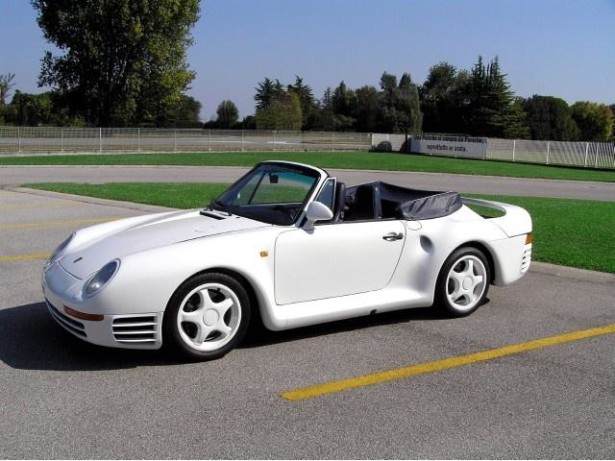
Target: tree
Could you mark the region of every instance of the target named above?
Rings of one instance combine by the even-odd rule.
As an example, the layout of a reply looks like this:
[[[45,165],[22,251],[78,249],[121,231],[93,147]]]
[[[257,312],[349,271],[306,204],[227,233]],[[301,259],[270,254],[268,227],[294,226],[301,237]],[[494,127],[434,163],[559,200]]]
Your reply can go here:
[[[72,112],[83,115],[88,123],[105,126],[144,122],[158,124],[163,122],[162,118],[181,102],[181,94],[196,75],[187,68],[186,49],[192,42],[189,31],[198,18],[199,0],[114,0],[110,1],[90,0],[30,0],[38,13],[38,22],[46,39],[57,46],[64,54],[55,57],[50,51],[45,53],[39,78],[39,86],[51,86],[61,93],[62,98]]]
[[[417,85],[412,82],[410,74],[404,73],[401,78],[398,86],[396,106],[397,110],[404,115],[401,122],[400,131],[417,133],[422,130],[423,116],[421,111]]]
[[[577,102],[571,106],[571,114],[577,125],[579,127],[581,140],[586,141],[604,142],[610,139],[613,131],[613,113],[608,105],[582,101],[584,102]]]
[[[301,130],[302,122],[302,114],[300,101],[298,95],[293,92],[280,94],[265,108],[257,109],[256,114],[256,127],[260,130],[278,130],[297,131]]]
[[[333,92],[331,97],[332,109],[336,114],[343,115],[349,117],[353,116],[356,106],[356,97],[354,92],[352,89],[348,89],[344,81],[341,81],[337,88]]]
[[[331,88],[327,87],[323,94],[323,96],[320,100],[317,108],[311,115],[308,122],[309,128],[314,130],[335,131],[336,129],[336,117],[333,111],[333,92]]]
[[[5,74],[0,74],[0,106],[5,105],[8,98],[9,91],[14,87],[14,83],[12,83],[13,79],[14,79],[15,75],[14,73],[9,73]]]
[[[171,106],[163,116],[160,124],[166,126],[178,128],[200,128],[202,124],[200,119],[201,103],[192,97],[182,94],[179,99],[178,103]]]
[[[49,92],[38,94],[29,94],[16,90],[11,103],[7,108],[6,118],[8,123],[23,126],[36,126],[52,124],[58,123],[54,116],[53,102],[52,99],[53,95]]]
[[[266,109],[270,107],[274,100],[278,99],[285,94],[283,87],[279,80],[274,81],[266,77],[261,83],[259,81],[254,98],[257,104],[256,109]]]
[[[419,88],[419,94],[421,105],[421,109],[424,115],[423,124],[423,130],[427,132],[453,132],[457,131],[458,127],[459,110],[461,106],[457,91],[458,75],[457,69],[452,65],[446,62],[442,62],[431,67],[427,78],[423,85]]]
[[[309,85],[305,85],[302,78],[295,76],[295,81],[294,85],[288,85],[288,92],[293,92],[297,94],[299,98],[303,115],[302,128],[305,129],[309,126],[309,121],[317,107],[317,105],[313,95],[312,89]]]
[[[337,88],[333,92],[331,98],[332,111],[334,115],[333,120],[335,131],[346,131],[353,130],[356,120],[354,116],[356,109],[356,95],[352,89],[348,89],[344,81],[341,81]]]
[[[563,99],[550,96],[545,96],[535,95],[523,101],[523,110],[527,113],[526,123],[532,139],[544,140],[573,141],[579,138],[580,133],[575,121],[573,120],[571,109]]]
[[[465,91],[464,106],[461,111],[465,124],[466,131],[475,136],[496,137],[508,137],[513,133],[517,133],[523,130],[522,114],[518,111],[519,105],[515,106],[515,98],[506,79],[506,75],[501,72],[498,57],[494,58],[486,67],[483,63],[482,57],[479,56],[478,61],[472,69]]]
[[[380,82],[381,92],[379,96],[380,101],[379,108],[377,127],[380,131],[392,133],[397,133],[420,132],[422,125],[422,114],[420,110],[420,105],[417,86],[412,82],[410,74],[404,73],[398,85],[396,76],[388,73],[384,71]]]
[[[223,100],[219,105],[217,109],[217,127],[225,129],[232,128],[238,122],[239,116],[239,112],[236,106],[232,101],[228,100]]]
[[[360,132],[372,132],[376,131],[377,123],[379,99],[377,89],[372,86],[363,86],[355,91],[357,101],[356,104],[356,129]]]
[[[254,115],[249,115],[245,117],[244,118],[244,119],[236,125],[237,130],[238,129],[247,130],[252,130],[256,129],[256,119]]]

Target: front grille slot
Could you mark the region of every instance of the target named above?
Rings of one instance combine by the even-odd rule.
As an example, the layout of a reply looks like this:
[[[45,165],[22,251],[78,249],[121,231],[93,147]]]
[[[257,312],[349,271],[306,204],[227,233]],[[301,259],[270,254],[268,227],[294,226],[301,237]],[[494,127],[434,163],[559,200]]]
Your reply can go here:
[[[56,308],[46,299],[48,310],[54,319],[58,323],[63,327],[73,333],[81,337],[87,337],[84,324],[62,313]]]
[[[134,316],[117,318],[113,320],[112,327],[114,338],[117,342],[124,343],[155,343],[157,338],[158,328],[158,320],[156,316]]]

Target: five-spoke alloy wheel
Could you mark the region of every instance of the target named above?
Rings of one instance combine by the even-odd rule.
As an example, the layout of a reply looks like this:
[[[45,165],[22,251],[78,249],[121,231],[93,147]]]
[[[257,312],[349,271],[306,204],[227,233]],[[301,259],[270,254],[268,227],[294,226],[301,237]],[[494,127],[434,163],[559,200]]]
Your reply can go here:
[[[450,315],[459,317],[468,315],[476,310],[485,300],[490,282],[490,276],[489,265],[483,252],[476,248],[470,247],[463,247],[454,251],[445,262],[439,274],[435,297],[437,305]]]
[[[249,298],[244,287],[235,278],[219,273],[206,273],[194,277],[184,282],[172,297],[165,315],[165,340],[170,342],[185,355],[192,359],[209,360],[221,357],[235,347],[244,336],[250,319],[251,308]]]

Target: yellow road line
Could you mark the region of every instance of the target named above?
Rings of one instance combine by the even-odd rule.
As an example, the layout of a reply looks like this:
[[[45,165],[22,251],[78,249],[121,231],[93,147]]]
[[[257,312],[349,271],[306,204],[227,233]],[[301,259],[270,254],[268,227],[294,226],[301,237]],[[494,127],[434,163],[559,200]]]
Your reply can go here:
[[[117,219],[116,217],[107,217],[103,218],[88,218],[69,220],[46,221],[23,223],[0,225],[0,231],[9,230],[15,230],[29,228],[36,228],[67,227],[77,226],[85,224],[91,224],[107,222]]]
[[[331,382],[307,387],[281,393],[282,398],[293,401],[307,399],[382,383],[458,367],[475,363],[504,357],[584,339],[615,333],[615,324],[611,324],[600,327],[568,333],[564,334],[479,352],[421,364]]]
[[[10,262],[17,261],[29,260],[38,259],[47,259],[50,257],[50,253],[46,252],[44,253],[40,253],[26,254],[10,256],[0,256],[0,262],[6,261]]]

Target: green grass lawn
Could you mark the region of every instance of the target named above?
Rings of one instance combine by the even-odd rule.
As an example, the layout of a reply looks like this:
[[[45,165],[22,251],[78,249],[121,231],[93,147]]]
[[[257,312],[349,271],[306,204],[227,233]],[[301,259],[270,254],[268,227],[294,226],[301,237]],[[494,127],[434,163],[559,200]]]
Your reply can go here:
[[[615,171],[513,163],[505,162],[447,158],[395,153],[349,152],[238,152],[215,153],[205,152],[199,153],[148,154],[89,155],[49,155],[0,157],[0,165],[187,165],[210,166],[251,166],[260,161],[271,159],[296,161],[332,169],[352,169],[427,172],[532,178],[610,182],[615,182]]]
[[[479,197],[520,205],[528,210],[532,216],[534,224],[534,243],[533,256],[535,260],[556,264],[606,272],[615,273],[615,240],[612,233],[615,228],[615,202],[605,202],[549,198],[494,196],[480,195]],[[26,187],[119,200],[181,208],[195,208],[202,207],[220,194],[228,186],[224,184],[115,183],[102,185],[82,184],[31,184]]]
[[[615,240],[612,233],[615,228],[615,202],[606,202],[549,198],[497,196],[482,195],[477,197],[515,204],[523,207],[531,214],[533,221],[533,235],[534,239],[533,258],[538,261],[605,272],[615,273]]]
[[[218,197],[230,184],[194,183],[119,183],[97,184],[51,183],[43,183],[41,184],[27,184],[25,187],[101,198],[185,209],[202,207],[210,203],[212,199]]]

